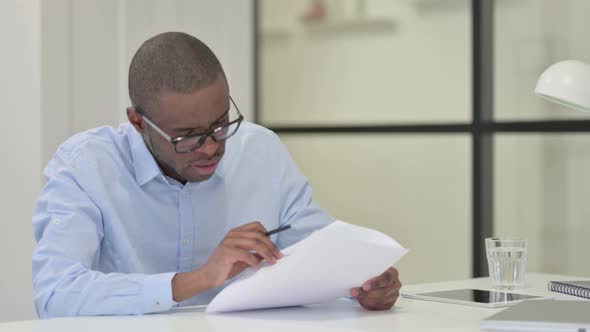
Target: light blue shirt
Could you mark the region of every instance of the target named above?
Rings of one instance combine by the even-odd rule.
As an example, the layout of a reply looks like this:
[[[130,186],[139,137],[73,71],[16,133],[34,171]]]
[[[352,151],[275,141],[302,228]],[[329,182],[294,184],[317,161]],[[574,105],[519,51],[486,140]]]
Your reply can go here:
[[[141,314],[169,310],[173,305],[171,281],[176,272],[196,270],[204,263],[228,231],[238,226],[258,220],[269,230],[290,223],[291,229],[271,236],[279,248],[285,248],[334,220],[313,202],[311,188],[276,135],[267,129],[251,123],[243,123],[237,133],[227,141],[225,154],[213,176],[208,181],[182,184],[164,175],[139,134],[129,123],[117,128],[101,127],[75,135],[62,145],[44,170],[47,182],[39,197],[33,217],[34,234],[37,242],[32,261],[36,309],[41,318],[60,316]],[[207,304],[222,287],[200,294],[180,305]]]

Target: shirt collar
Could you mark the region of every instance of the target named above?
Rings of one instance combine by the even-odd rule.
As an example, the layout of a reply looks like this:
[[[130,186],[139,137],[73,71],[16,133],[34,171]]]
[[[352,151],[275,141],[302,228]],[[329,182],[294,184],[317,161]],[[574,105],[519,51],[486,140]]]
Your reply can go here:
[[[142,137],[133,126],[129,125],[129,137],[132,157],[136,180],[140,186],[142,186],[160,175],[164,178],[166,178],[163,173],[152,154],[147,147]],[[224,177],[226,170],[227,156],[229,145],[227,140],[226,145],[226,150],[224,155],[220,161],[218,166],[212,178],[216,177],[220,179]]]
[[[159,175],[163,175],[159,166],[151,153],[147,147],[142,137],[133,126],[129,125],[129,138],[136,180],[140,186],[141,186],[150,181]]]

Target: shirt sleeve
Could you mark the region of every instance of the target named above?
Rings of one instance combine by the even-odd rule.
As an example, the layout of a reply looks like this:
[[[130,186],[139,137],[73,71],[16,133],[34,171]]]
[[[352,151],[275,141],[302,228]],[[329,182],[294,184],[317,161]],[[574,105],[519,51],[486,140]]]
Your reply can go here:
[[[34,300],[38,315],[42,318],[83,315],[117,315],[150,313],[168,310],[174,305],[171,282],[175,272],[150,275],[141,274],[103,273],[92,269],[99,260],[101,242],[104,236],[101,213],[90,197],[81,187],[74,174],[74,169],[66,158],[58,152],[46,168],[44,173],[47,183],[40,195],[33,216],[34,235],[37,242],[32,258],[32,274],[35,293]]]
[[[277,245],[281,248],[285,248],[305,238],[315,231],[324,227],[335,220],[312,200],[312,189],[307,179],[298,168],[287,149],[275,134],[275,151],[272,152],[276,159],[276,163],[279,172],[277,177],[278,181],[280,200],[280,224],[285,225],[289,224],[293,227],[287,231],[277,234]]]

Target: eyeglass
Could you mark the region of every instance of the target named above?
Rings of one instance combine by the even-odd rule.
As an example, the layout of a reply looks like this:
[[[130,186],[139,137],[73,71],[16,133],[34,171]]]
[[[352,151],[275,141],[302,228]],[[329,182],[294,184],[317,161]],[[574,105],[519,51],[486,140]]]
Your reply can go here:
[[[140,116],[163,137],[174,145],[176,153],[189,153],[201,147],[206,141],[207,137],[211,137],[216,142],[224,141],[235,134],[244,118],[232,98],[230,96],[230,106],[226,112],[220,117],[222,118],[229,114],[229,122],[206,133],[173,137],[170,136],[146,117],[142,109],[136,106],[134,107]],[[235,108],[235,112],[231,111]]]

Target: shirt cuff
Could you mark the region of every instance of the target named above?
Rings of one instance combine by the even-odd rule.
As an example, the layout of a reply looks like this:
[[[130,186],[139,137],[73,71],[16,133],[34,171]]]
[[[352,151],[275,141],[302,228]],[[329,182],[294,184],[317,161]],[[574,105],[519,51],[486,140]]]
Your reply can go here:
[[[176,303],[173,299],[172,292],[172,278],[176,275],[175,271],[170,273],[166,273],[150,275],[145,278],[143,286],[144,304],[144,312],[149,313],[160,312],[169,310]]]

